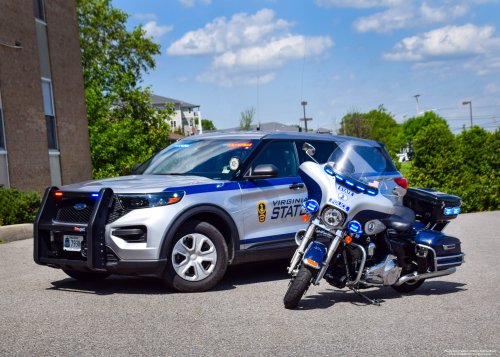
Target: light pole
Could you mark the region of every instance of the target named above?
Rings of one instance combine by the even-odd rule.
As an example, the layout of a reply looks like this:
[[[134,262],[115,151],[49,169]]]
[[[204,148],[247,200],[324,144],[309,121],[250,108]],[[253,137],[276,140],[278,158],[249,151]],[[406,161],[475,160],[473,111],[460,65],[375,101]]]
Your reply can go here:
[[[414,96],[416,98],[416,102],[417,116],[418,118],[419,112],[419,108],[418,97],[420,96],[419,94]]]
[[[303,105],[304,111],[304,118],[301,118],[300,121],[304,121],[305,123],[305,131],[308,132],[307,125],[307,121],[311,121],[313,119],[311,118],[306,118],[305,106],[307,105],[307,102],[303,101],[302,103],[301,101],[301,105]]]
[[[470,101],[463,102],[463,105],[465,105],[469,104],[470,108],[470,113],[471,127],[471,129],[473,125],[472,110],[471,101]]]

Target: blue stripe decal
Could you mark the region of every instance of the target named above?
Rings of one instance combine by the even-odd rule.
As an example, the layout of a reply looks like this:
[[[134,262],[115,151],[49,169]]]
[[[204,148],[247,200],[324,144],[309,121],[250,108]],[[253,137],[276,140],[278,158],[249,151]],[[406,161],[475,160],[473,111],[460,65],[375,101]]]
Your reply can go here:
[[[286,233],[288,234],[283,234],[265,237],[254,238],[248,239],[244,239],[240,240],[240,244],[247,244],[258,243],[276,241],[293,238],[295,238],[295,233]]]
[[[240,184],[242,190],[247,189],[278,186],[283,185],[288,185],[294,183],[302,183],[302,180],[298,177],[293,177],[289,178],[279,178],[266,180],[244,181],[234,182],[236,181],[229,181],[225,182],[195,185],[172,187],[165,189],[164,192],[181,191],[185,191],[186,195],[193,194],[228,191],[240,189]]]
[[[164,190],[164,192],[183,191],[187,194],[185,195],[202,193],[217,192],[236,190],[239,190],[238,182],[231,182],[227,181],[229,182],[213,183],[209,184],[193,185],[174,187],[170,187]]]

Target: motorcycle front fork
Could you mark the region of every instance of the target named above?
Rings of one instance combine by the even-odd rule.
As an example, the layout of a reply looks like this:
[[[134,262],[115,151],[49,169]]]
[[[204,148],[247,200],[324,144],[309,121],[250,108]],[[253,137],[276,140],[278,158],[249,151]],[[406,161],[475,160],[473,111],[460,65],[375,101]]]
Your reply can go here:
[[[320,224],[318,219],[314,219],[310,224],[300,244],[293,257],[290,265],[287,272],[293,276],[296,276],[297,272],[296,269],[304,254],[307,248],[315,230],[318,225]],[[326,271],[335,252],[336,251],[343,236],[343,232],[340,230],[335,231],[335,238],[331,241],[327,252],[320,269],[317,275],[313,280],[313,285],[318,285],[320,281],[323,277]]]

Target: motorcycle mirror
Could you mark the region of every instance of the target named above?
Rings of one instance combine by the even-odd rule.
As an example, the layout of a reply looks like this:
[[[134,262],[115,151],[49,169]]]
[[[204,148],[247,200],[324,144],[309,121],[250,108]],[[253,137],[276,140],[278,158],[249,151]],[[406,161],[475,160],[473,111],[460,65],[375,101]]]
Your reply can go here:
[[[303,145],[302,149],[314,162],[319,163],[312,157],[315,153],[315,148],[310,144],[306,142]]]
[[[235,156],[231,158],[229,162],[229,166],[232,171],[234,171],[238,170],[241,166],[241,160],[239,157]]]

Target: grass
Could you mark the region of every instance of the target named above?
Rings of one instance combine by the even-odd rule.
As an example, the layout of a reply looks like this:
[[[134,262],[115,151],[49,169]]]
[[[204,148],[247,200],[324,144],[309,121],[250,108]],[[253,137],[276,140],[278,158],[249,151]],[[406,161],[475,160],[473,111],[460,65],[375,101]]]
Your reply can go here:
[[[401,163],[401,167],[400,171],[404,178],[405,177],[408,175],[408,174],[412,166],[413,162],[409,161],[410,162],[403,162]]]
[[[0,239],[0,244],[7,244],[7,242],[5,242]]]

